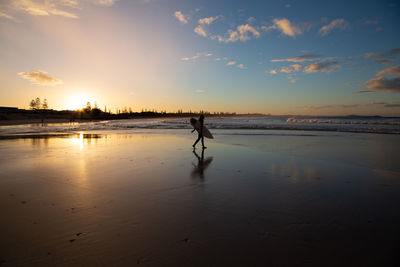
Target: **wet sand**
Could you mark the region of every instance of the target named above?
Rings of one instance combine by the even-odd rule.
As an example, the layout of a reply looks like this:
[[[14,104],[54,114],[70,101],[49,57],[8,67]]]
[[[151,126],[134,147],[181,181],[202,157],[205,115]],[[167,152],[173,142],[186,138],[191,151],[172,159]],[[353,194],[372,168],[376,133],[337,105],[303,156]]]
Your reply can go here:
[[[108,134],[104,133],[0,139],[0,211],[0,266],[294,266],[391,266],[397,263],[398,227],[400,223],[400,171],[399,158],[400,136],[390,135],[282,131],[238,131],[233,135],[223,130],[213,132],[216,139],[206,143],[209,149],[192,151],[191,146],[195,138],[186,130],[143,130],[128,133]]]

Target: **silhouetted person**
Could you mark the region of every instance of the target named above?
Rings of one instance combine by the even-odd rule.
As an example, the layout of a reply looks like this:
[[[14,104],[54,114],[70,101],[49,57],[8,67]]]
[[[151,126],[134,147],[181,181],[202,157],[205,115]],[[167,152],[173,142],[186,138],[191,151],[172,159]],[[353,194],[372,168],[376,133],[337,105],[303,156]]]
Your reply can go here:
[[[206,147],[204,145],[204,137],[202,133],[203,132],[204,120],[204,116],[205,115],[201,114],[198,121],[199,121],[200,125],[200,131],[198,133],[198,138],[193,145],[193,147],[194,149],[196,145],[200,140],[201,139],[202,144],[202,148],[205,149]],[[194,128],[194,130],[192,132],[196,130]]]

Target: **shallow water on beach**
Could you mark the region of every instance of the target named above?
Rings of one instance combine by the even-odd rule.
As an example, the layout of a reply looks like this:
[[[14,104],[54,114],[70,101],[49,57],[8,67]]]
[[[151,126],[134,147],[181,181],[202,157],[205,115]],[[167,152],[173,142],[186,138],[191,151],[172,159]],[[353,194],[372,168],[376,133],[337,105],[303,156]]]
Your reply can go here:
[[[289,131],[241,130],[233,133],[227,130],[214,130],[215,140],[206,140],[207,150],[190,149],[195,137],[188,130],[141,129],[133,131],[116,133],[104,131],[85,132],[60,135],[29,136],[0,140],[0,207],[2,211],[0,246],[2,250],[0,261],[6,266],[91,266],[98,265],[113,266],[141,264],[154,266],[265,265],[325,265],[328,259],[332,265],[383,265],[393,263],[398,239],[397,229],[400,219],[396,203],[400,201],[400,169],[398,165],[400,136],[396,135]]]

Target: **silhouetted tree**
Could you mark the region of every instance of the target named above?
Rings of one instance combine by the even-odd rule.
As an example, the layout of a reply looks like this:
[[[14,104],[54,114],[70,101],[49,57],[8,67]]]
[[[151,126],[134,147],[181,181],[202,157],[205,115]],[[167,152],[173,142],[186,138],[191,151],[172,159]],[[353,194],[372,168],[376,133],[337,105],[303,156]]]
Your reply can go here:
[[[48,109],[48,104],[47,99],[44,99],[43,101],[42,108],[46,110]]]
[[[35,100],[35,109],[40,109],[41,105],[41,101],[39,97],[38,96]]]
[[[33,98],[30,102],[30,107],[32,110],[35,109],[36,106],[35,101]]]

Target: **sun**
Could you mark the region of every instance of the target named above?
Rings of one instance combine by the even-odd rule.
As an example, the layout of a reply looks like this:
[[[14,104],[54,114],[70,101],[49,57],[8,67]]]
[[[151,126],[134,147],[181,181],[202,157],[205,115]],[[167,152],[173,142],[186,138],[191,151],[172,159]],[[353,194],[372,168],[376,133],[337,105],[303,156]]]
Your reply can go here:
[[[91,98],[84,94],[77,94],[69,96],[66,103],[66,109],[69,110],[77,110],[86,107],[87,102],[91,102],[92,106],[94,103]]]

